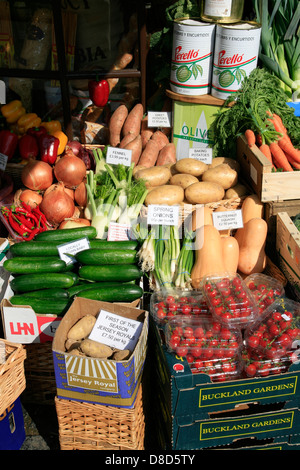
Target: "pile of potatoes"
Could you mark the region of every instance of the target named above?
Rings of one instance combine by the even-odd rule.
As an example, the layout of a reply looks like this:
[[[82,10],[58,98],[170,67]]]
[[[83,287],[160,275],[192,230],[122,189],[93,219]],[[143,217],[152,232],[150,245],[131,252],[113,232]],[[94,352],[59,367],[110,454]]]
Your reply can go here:
[[[192,204],[204,204],[218,202],[224,199],[228,199],[242,197],[248,193],[246,186],[240,183],[238,179],[239,173],[239,163],[234,159],[223,157],[217,157],[213,159],[211,164],[207,164],[199,160],[191,158],[183,158],[175,163],[159,167],[145,168],[137,165],[134,170],[134,178],[138,179],[141,178],[146,181],[146,185],[149,191],[145,201],[145,205],[156,204],[174,205],[183,203]]]
[[[109,346],[99,342],[92,340],[88,338],[95,324],[97,317],[91,314],[87,314],[75,323],[70,329],[67,334],[67,338],[65,344],[65,348],[66,352],[75,355],[85,356],[100,359],[111,359],[117,361],[127,360],[131,356],[131,351],[127,349],[122,350],[114,349]]]

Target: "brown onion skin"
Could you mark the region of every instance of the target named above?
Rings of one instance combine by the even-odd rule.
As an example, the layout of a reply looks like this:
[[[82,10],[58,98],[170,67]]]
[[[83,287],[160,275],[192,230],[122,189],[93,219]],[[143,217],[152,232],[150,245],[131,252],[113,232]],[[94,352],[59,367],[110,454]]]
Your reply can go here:
[[[22,182],[26,188],[36,191],[39,190],[46,190],[53,182],[54,177],[53,176],[53,170],[51,166],[47,163],[39,160],[30,160],[24,167],[22,170],[21,177]]]
[[[69,188],[74,189],[82,182],[86,175],[86,167],[83,161],[79,158],[73,153],[68,153],[59,159],[56,163],[54,167],[54,174],[57,180],[58,181],[63,183],[65,187]]]
[[[55,226],[59,225],[64,219],[72,217],[74,213],[75,207],[74,201],[64,190],[64,186],[61,182],[56,185],[52,185],[44,194],[43,199],[40,205],[40,209],[44,214],[46,218],[49,223]]]
[[[86,181],[86,177],[77,187],[74,191],[74,197],[75,201],[79,206],[84,207],[87,205],[87,198]]]
[[[43,196],[39,193],[30,189],[24,189],[21,193],[19,197],[19,200],[30,206],[33,209],[39,205],[42,202]]]

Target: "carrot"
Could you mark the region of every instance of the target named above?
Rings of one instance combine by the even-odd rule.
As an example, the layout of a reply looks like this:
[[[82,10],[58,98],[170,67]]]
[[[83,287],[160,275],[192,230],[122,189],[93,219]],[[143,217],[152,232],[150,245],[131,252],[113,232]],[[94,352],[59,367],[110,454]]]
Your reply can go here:
[[[273,157],[274,163],[277,168],[281,168],[285,171],[293,171],[293,169],[290,164],[285,154],[277,142],[273,142],[269,145],[271,153]]]
[[[271,113],[271,118],[269,119],[273,124],[276,131],[284,135],[287,134],[287,130],[282,121],[281,117],[275,113],[273,113],[272,115]]]
[[[290,157],[289,156],[288,154],[287,157],[289,161],[293,168],[298,169],[299,171],[300,167],[300,163],[299,162],[294,160]]]
[[[272,154],[269,145],[265,144],[261,144],[259,147],[259,149],[268,159],[271,162],[273,167],[274,167],[272,156]]]
[[[159,148],[158,143],[150,139],[147,143],[142,153],[138,162],[138,164],[144,167],[148,168],[154,166],[157,160],[159,153]]]
[[[256,143],[256,138],[255,134],[251,129],[247,129],[244,133],[246,139],[249,147],[251,147],[255,145]]]
[[[126,106],[122,104],[114,111],[110,119],[108,126],[110,135],[109,140],[110,145],[114,147],[118,145],[120,143],[121,139],[121,131],[124,123],[128,115],[128,110]]]
[[[141,103],[137,103],[130,111],[124,123],[122,131],[122,135],[125,136],[127,133],[131,132],[135,134],[136,135],[140,134],[141,128],[141,124],[143,116],[143,106]]]
[[[157,159],[156,166],[160,166],[172,163],[176,163],[176,148],[174,143],[169,143],[163,147],[159,152],[158,158]]]
[[[294,147],[294,146],[291,141],[291,140],[287,134],[286,134],[278,140],[278,144],[283,151],[288,155],[295,161],[299,163],[300,163],[300,150]]]
[[[168,138],[162,131],[158,130],[156,130],[153,134],[151,138],[153,140],[157,141],[157,142],[159,146],[160,150],[167,144],[169,143],[169,139]]]
[[[137,136],[124,147],[124,149],[130,150],[132,151],[131,158],[131,162],[133,162],[137,165],[138,162],[140,158],[142,150],[142,140],[140,134],[137,135]]]

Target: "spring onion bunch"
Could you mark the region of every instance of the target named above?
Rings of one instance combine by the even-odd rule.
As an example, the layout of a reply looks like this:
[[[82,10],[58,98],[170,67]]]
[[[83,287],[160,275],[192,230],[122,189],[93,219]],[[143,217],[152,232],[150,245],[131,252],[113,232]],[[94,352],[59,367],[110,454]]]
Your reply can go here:
[[[271,71],[281,80],[282,86],[290,98],[296,101],[300,99],[300,4],[298,0],[253,0],[254,9],[257,21],[261,24],[261,37],[259,54],[259,58],[265,67]]]

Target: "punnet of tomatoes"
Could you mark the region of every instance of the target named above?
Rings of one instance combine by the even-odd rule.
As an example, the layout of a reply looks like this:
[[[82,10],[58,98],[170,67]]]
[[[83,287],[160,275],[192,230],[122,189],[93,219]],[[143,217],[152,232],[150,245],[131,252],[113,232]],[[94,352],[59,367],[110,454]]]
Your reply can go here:
[[[240,354],[242,347],[242,338],[241,331],[237,329],[227,328],[219,322],[213,320],[211,316],[206,315],[195,317],[187,317],[179,316],[168,321],[165,330],[165,334],[166,344],[170,352],[186,359],[192,373],[201,373],[208,374],[213,382],[231,380],[238,378],[241,374],[242,365]]]
[[[266,275],[262,273],[253,273],[245,278],[244,281],[246,285],[250,291],[256,302],[259,310],[259,316],[263,313],[265,309],[269,307],[276,299],[284,296],[285,292],[284,286],[282,282],[270,276]]]
[[[247,376],[251,370],[254,377],[254,368],[257,364],[258,359],[267,363],[269,372],[271,372],[271,365],[275,371],[276,367],[282,372],[283,364],[289,367],[292,363],[299,362],[299,355],[300,349],[298,348],[300,337],[300,303],[284,297],[275,300],[272,305],[267,308],[259,319],[252,326],[247,328],[244,333],[244,342],[247,356],[246,367],[251,364],[251,368],[246,370]]]
[[[259,312],[254,298],[243,280],[239,274],[230,274],[226,274],[218,276],[206,276],[202,282],[202,289],[211,312],[214,319],[229,327],[240,328],[245,328],[257,318]]]
[[[247,378],[254,377],[266,377],[270,375],[274,375],[283,373],[288,371],[289,368],[294,361],[292,354],[288,354],[286,357],[272,358],[268,358],[268,354],[264,354],[251,350],[245,350],[241,354],[243,365],[243,373]],[[298,360],[297,356],[295,354],[295,360]]]
[[[203,294],[202,291],[185,291],[181,289],[173,289],[164,292],[158,291],[152,294],[150,300],[150,312],[157,323],[161,326],[165,325],[169,320],[177,316],[196,316],[209,314],[209,309]]]

